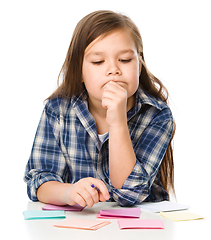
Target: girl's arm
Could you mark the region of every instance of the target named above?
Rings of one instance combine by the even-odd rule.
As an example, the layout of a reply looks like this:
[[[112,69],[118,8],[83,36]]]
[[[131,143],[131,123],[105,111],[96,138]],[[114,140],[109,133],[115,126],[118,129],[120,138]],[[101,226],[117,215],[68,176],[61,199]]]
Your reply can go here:
[[[131,206],[135,204],[139,204],[146,199],[151,192],[153,198],[159,201],[167,198],[167,193],[165,190],[161,190],[162,186],[159,185],[159,178],[152,193],[151,190],[152,185],[156,178],[161,163],[171,138],[174,125],[172,114],[169,108],[164,104],[160,107],[146,105],[145,106],[147,110],[142,114],[142,117],[136,118],[136,123],[131,118],[131,124],[135,124],[135,126],[131,126],[132,130],[130,134],[136,146],[133,146],[130,138],[126,121],[126,93],[121,89],[113,84],[107,84],[103,96],[102,104],[107,110],[107,115],[106,119],[109,126],[109,165],[110,183],[114,186],[111,190],[113,194],[113,198],[122,206]]]
[[[43,184],[38,188],[37,192],[37,196],[40,202],[49,203],[57,205],[67,205],[65,204],[74,205],[77,203],[85,208],[85,206],[92,207],[96,203],[100,201],[107,201],[110,197],[107,189],[103,182],[100,180],[89,177],[90,178],[84,178],[80,180],[74,184],[65,183],[61,183],[56,181],[50,181]]]
[[[59,113],[55,112],[50,101],[46,104],[39,123],[31,152],[28,162],[26,166],[24,180],[27,184],[27,191],[29,198],[33,201],[38,201],[37,195],[37,191],[39,187],[47,182],[58,182],[62,183],[67,179],[66,172],[66,155],[62,153],[59,145],[59,141],[60,127],[58,119]],[[57,104],[56,100],[53,101],[55,106]]]
[[[68,190],[67,189],[71,187],[71,184],[58,182],[56,181],[50,181],[44,183],[38,188],[37,193],[37,197],[39,201],[45,203],[49,203],[57,205],[66,205],[67,203],[65,200],[64,196],[64,192]],[[74,204],[75,203],[71,204],[74,205]]]
[[[77,203],[82,206],[92,207],[95,202],[104,201],[110,199],[108,191],[105,185],[101,180],[93,178],[84,178],[73,184],[64,183],[68,178],[66,170],[67,167],[65,158],[67,155],[63,146],[59,145],[60,139],[60,133],[59,112],[55,113],[54,109],[59,109],[58,102],[55,98],[54,103],[48,102],[46,105],[41,118],[37,131],[30,157],[26,167],[25,175],[24,179],[27,184],[28,197],[33,201],[37,201],[38,200],[42,202],[60,205],[68,204],[73,205]],[[95,188],[96,186],[100,191]],[[53,103],[54,107],[51,107]],[[94,188],[90,186],[95,186]]]
[[[102,100],[102,104],[107,110],[107,115],[106,119],[109,126],[109,171],[111,182],[114,187],[118,189],[122,188],[122,186],[132,171],[136,163],[136,158],[131,141],[127,124],[127,91],[122,87],[118,84],[114,82],[109,82],[104,88],[103,98]]]
[[[126,127],[122,126],[123,127],[110,127],[109,130],[109,169],[110,177],[112,184],[115,188],[120,189],[122,188],[122,186],[132,171],[136,163],[136,158],[131,141],[127,125]]]

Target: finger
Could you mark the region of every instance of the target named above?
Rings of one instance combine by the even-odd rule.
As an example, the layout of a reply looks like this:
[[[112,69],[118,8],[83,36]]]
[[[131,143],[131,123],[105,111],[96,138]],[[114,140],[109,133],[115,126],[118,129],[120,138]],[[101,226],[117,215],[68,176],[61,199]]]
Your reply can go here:
[[[90,191],[89,193],[85,188],[83,191],[84,192],[79,193],[79,194],[83,199],[86,203],[86,205],[90,208],[95,204],[94,200],[91,194],[90,195]]]
[[[100,199],[99,194],[100,196],[100,191],[97,187],[96,188],[94,184],[91,184],[90,188],[91,186],[91,190],[90,190],[92,194],[92,197],[95,203],[98,203]]]
[[[86,205],[86,202],[82,196],[78,193],[77,192],[75,198],[74,198],[76,203],[83,207],[86,207],[87,203]]]
[[[75,190],[76,190],[74,195],[73,196],[75,201],[80,205],[85,206],[92,207],[94,204],[95,203],[90,192],[89,188],[91,188],[89,182],[91,182],[86,180],[88,179],[80,179],[76,184]]]
[[[116,92],[107,91],[107,90],[103,92],[102,97],[102,105],[103,107],[108,106],[108,104],[112,103],[114,100],[115,102],[118,101],[121,97],[120,93]]]
[[[99,202],[99,190],[97,188],[93,187],[95,185],[92,184],[90,185],[89,186],[87,190],[89,193],[91,197],[93,202],[94,202],[94,204]]]
[[[127,92],[123,87],[119,86],[120,87],[114,86],[110,86],[112,87],[107,87],[103,90],[102,97],[102,98],[106,98],[113,99],[117,97],[121,97],[119,98],[123,99],[127,98]]]
[[[113,89],[111,88],[116,89],[122,89],[123,87],[117,82],[113,81],[109,81],[106,85],[105,83],[104,89]]]
[[[92,207],[94,204],[99,202],[99,193],[97,189],[93,188],[92,184],[86,182],[85,188],[85,192],[83,192],[83,197],[86,202],[88,207]]]
[[[104,201],[109,200],[105,198],[98,188],[96,186],[97,189],[94,190],[97,191],[98,197],[98,202],[101,201],[102,202],[106,202]],[[109,197],[110,199],[110,196]]]
[[[95,186],[95,188],[98,188],[100,192],[100,194],[101,192],[100,197],[101,195],[102,193],[102,195],[106,201],[107,200],[110,198],[108,190],[106,186],[103,181],[96,179],[92,179],[94,180],[93,183]]]
[[[110,199],[107,199],[106,199],[101,192],[99,195],[99,199],[101,202],[105,202],[106,201]],[[110,196],[108,197],[110,198]]]
[[[119,87],[115,85],[111,85],[104,87],[103,92],[103,93],[107,93],[109,92],[115,94],[116,94],[120,93],[123,89],[119,86]]]
[[[102,95],[102,99],[105,98],[111,99],[116,98],[114,97],[118,94],[115,92],[113,92],[105,90]]]
[[[93,180],[96,180],[93,178],[88,178],[88,182],[87,180],[85,187],[87,191],[88,193],[89,191],[89,193],[92,198],[94,202],[94,203],[98,203],[99,201],[99,189],[94,187],[96,186],[93,184],[92,185]]]
[[[110,110],[110,106],[112,106],[112,101],[113,100],[104,98],[102,101],[102,106],[105,108]]]
[[[103,93],[102,98],[102,106],[104,107],[108,107],[109,104],[111,104],[114,98],[113,94],[114,95],[115,94],[109,93]]]
[[[107,93],[103,93],[102,98],[102,106],[110,109],[117,109],[115,108],[123,104],[125,105],[127,100],[127,97],[125,93],[115,94],[114,94],[110,92],[105,92]]]

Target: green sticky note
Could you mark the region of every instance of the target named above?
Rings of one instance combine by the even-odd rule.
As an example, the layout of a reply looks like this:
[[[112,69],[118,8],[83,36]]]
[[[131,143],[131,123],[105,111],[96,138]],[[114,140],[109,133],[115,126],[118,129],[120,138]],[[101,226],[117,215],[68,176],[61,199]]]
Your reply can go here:
[[[23,213],[25,220],[29,220],[42,219],[54,219],[63,218],[67,217],[65,215],[65,211],[50,211],[34,210],[26,210],[28,211],[24,211]]]

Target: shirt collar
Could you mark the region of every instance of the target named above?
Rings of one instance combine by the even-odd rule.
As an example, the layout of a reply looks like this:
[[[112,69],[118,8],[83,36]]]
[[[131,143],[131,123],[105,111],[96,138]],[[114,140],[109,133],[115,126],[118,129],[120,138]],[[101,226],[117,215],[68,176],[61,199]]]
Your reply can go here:
[[[141,109],[142,105],[149,105],[154,107],[158,109],[159,110],[161,110],[166,107],[166,104],[160,99],[153,97],[155,96],[150,95],[144,91],[139,87],[138,88],[135,94],[136,99],[134,109],[133,107],[133,112],[135,109],[135,113],[136,113]],[[85,89],[78,95],[73,97],[72,100],[72,105],[73,107],[78,104],[81,103],[85,104],[88,109],[88,95],[86,89]]]
[[[88,95],[86,89],[84,89],[79,95],[73,96],[71,100],[72,104],[73,107],[78,104],[82,102],[86,104],[88,108]]]
[[[136,103],[135,105],[136,109],[136,113],[138,109],[139,111],[142,105],[150,105],[160,110],[162,110],[165,106],[166,108],[166,104],[160,99],[153,97],[155,96],[149,95],[149,94],[145,92],[139,87],[136,93]]]
[[[94,118],[93,117],[90,113],[88,109],[88,95],[86,90],[85,89],[77,96],[73,96],[71,100],[71,104],[76,114],[83,126],[94,141],[95,143],[99,150],[101,145],[101,144],[98,138],[97,129]],[[128,121],[139,112],[139,111],[143,105],[150,105],[160,110],[162,109],[165,103],[161,100],[154,97],[150,95],[145,92],[139,87],[135,94],[136,98],[135,106],[130,109],[127,114],[127,121]],[[105,140],[104,141],[109,137],[107,136]]]

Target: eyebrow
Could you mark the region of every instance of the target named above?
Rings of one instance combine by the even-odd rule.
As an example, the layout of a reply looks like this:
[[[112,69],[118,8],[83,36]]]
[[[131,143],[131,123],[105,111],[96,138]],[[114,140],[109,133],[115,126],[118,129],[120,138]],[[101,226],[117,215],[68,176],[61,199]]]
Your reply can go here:
[[[124,49],[126,50],[122,50],[118,52],[118,55],[128,53],[136,53],[131,49]],[[94,55],[105,55],[105,53],[103,52],[93,52],[93,51],[89,53],[85,56]]]

